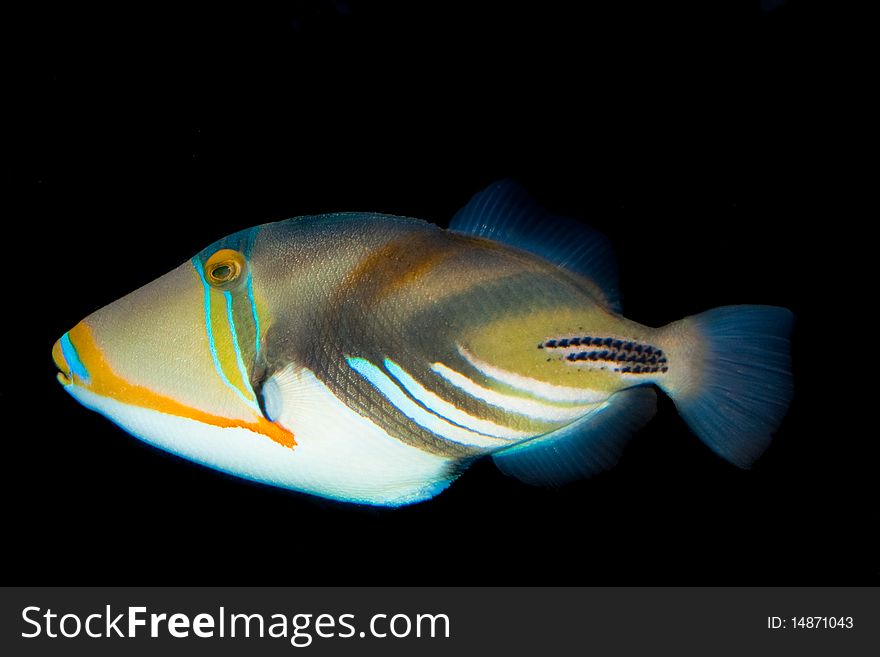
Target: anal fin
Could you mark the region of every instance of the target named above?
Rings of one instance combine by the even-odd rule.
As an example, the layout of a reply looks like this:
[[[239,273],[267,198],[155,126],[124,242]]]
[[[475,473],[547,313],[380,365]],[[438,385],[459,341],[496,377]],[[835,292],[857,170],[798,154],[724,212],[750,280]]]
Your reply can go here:
[[[590,477],[608,469],[617,462],[629,437],[648,422],[656,412],[656,393],[652,387],[636,387],[616,393],[601,407],[561,429],[493,455],[493,459],[501,471],[531,485],[558,486],[573,481]]]

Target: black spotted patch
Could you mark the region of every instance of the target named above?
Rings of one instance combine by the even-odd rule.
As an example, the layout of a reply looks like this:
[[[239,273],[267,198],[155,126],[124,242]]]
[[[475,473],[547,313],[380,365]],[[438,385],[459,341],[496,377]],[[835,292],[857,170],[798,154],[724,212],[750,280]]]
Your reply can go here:
[[[611,337],[583,336],[572,337],[548,339],[538,344],[538,348],[551,351],[565,350],[565,354],[559,353],[563,360],[571,364],[588,363],[623,374],[636,375],[666,373],[668,369],[668,359],[662,350],[653,345]]]

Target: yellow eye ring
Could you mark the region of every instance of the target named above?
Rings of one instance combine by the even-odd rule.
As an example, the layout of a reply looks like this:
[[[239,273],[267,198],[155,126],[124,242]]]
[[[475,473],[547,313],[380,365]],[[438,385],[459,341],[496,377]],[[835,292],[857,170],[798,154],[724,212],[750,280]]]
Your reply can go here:
[[[231,288],[242,276],[246,269],[246,262],[242,253],[229,249],[221,249],[212,255],[205,264],[205,274],[207,282],[214,287],[225,290]]]

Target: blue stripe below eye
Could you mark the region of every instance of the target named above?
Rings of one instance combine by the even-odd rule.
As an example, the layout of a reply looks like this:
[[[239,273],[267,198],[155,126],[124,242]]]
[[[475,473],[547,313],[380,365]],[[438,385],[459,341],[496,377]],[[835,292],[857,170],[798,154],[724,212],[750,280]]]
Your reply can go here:
[[[85,381],[89,381],[89,373],[80,359],[76,350],[72,344],[68,333],[64,334],[61,340],[62,355],[70,368],[70,372]]]
[[[255,340],[255,355],[259,355],[261,334],[260,327],[260,322],[254,295],[252,275],[248,266],[246,286],[247,297],[250,304],[254,322]],[[260,228],[255,226],[248,233],[244,249],[244,254],[249,263],[250,261],[254,243]]]
[[[238,367],[244,386],[253,394],[249,381],[249,377],[246,370],[238,339],[233,313],[233,301],[230,291],[225,291],[224,296],[226,301],[227,313],[227,319],[230,329],[233,347],[235,352]]]
[[[247,288],[247,296],[250,304],[254,322],[255,340],[255,355],[259,354],[260,342],[260,325],[258,313],[253,290],[252,278],[250,272],[248,272],[246,290]]]
[[[196,270],[203,285],[204,291],[204,299],[205,325],[214,367],[224,384],[231,388],[249,407],[256,408],[254,402],[246,398],[243,394],[240,389],[233,385],[226,375],[219,361],[211,322],[210,287],[206,280],[203,267],[198,258],[193,258],[192,262]],[[234,344],[237,352],[237,340]]]

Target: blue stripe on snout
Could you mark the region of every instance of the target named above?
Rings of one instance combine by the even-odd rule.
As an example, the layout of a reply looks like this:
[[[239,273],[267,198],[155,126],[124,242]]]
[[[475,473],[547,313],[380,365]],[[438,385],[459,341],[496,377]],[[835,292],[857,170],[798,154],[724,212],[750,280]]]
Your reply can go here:
[[[62,353],[65,360],[70,368],[70,373],[74,374],[84,381],[89,381],[89,375],[86,368],[80,359],[76,350],[72,344],[68,332],[63,335],[61,342]]]

